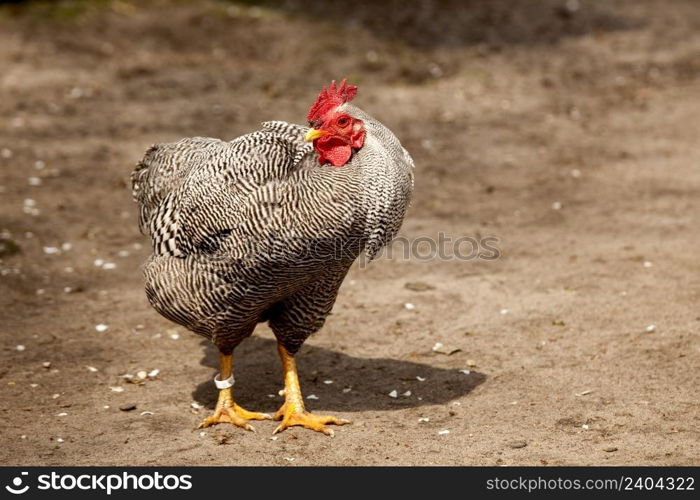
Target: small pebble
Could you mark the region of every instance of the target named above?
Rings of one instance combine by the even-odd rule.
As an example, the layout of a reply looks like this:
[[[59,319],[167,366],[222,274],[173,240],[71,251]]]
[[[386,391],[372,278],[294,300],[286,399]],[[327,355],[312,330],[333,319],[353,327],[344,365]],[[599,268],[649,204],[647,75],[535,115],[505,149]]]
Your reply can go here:
[[[125,250],[120,250],[117,255],[122,258],[125,258],[129,256],[130,255],[129,251]]]
[[[94,373],[99,371],[96,367],[92,366],[86,366],[87,370]]]
[[[59,437],[58,439],[57,437],[56,441],[59,443],[63,443],[64,441],[64,439]]]
[[[31,382],[30,387],[34,388],[38,387],[38,384],[36,383],[32,383]]]
[[[120,386],[113,386],[109,388],[114,392],[115,392],[119,393],[124,392],[124,388]]]
[[[586,430],[590,430],[588,429],[590,428],[588,424],[583,424],[582,427],[582,429]]]
[[[312,394],[307,396],[307,399],[313,400],[317,400],[320,398],[314,394]]]
[[[398,397],[398,393],[397,390],[393,390],[387,395],[392,398],[396,398]]]
[[[130,403],[126,404],[124,404],[119,406],[119,410],[127,412],[130,411],[134,410],[137,408],[136,404]]]
[[[655,331],[656,327],[654,324],[651,324],[646,327],[646,332],[650,333]]]
[[[104,332],[108,330],[108,325],[104,324],[99,324],[95,326],[95,330],[98,332]]]
[[[72,244],[68,242],[64,242],[63,244],[62,242],[61,249],[64,251],[70,251],[72,248]]]
[[[94,266],[98,267],[102,267],[104,264],[104,260],[102,259],[95,259],[94,262]]]
[[[405,303],[404,306],[404,308],[408,310],[412,310],[415,309],[415,305],[412,303]]]
[[[646,261],[643,263],[643,267],[647,268],[651,268],[653,265],[654,264],[650,261]]]
[[[561,202],[555,201],[557,202],[552,203],[552,209],[556,211],[560,210],[562,207],[562,206]]]
[[[39,186],[43,183],[42,182],[41,178],[32,176],[34,177],[28,177],[28,184],[31,186]]]
[[[47,246],[42,248],[45,254],[56,254],[60,252],[59,248],[55,247]]]
[[[603,451],[608,452],[614,452],[618,451],[618,448],[616,447],[607,447],[603,449],[605,450]]]
[[[419,419],[418,417],[418,422],[421,423],[426,423],[430,421],[430,418],[426,417],[420,417]]]
[[[333,380],[324,380],[323,383],[327,385],[333,384]]]
[[[46,361],[48,362],[42,362],[42,367],[47,368],[47,369],[51,367],[51,362]]]
[[[16,350],[21,352],[24,351],[25,351],[26,347],[23,345],[17,345],[16,348]]]
[[[523,440],[515,440],[507,443],[507,444],[510,448],[517,449],[523,448],[527,446],[527,442]]]
[[[156,377],[159,373],[159,369],[154,369],[148,373],[148,377],[151,378],[152,378]]]
[[[60,394],[56,393],[52,395],[52,399],[56,399],[60,397]]]
[[[207,435],[208,434],[204,431],[203,431],[199,433],[200,437],[206,437]]]
[[[409,389],[408,391],[404,392],[402,395],[405,397],[410,397],[412,393]]]
[[[65,412],[61,412],[61,413],[56,414],[56,416],[61,417],[66,416],[69,414]]]
[[[102,265],[102,269],[107,270],[111,270],[116,268],[117,266],[115,263],[111,262],[106,262]]]
[[[199,410],[205,407],[204,406],[196,402],[192,402],[191,405],[192,408],[198,410]]]
[[[446,429],[442,430],[441,430],[436,434],[441,435],[446,435],[450,433],[450,431]]]
[[[170,337],[172,340],[176,340],[179,339],[180,335],[177,333],[172,333],[171,332]]]
[[[139,415],[143,416],[147,416],[155,414],[151,411],[144,411]]]
[[[578,169],[572,169],[571,172],[571,176],[575,178],[580,178],[581,176],[581,171]]]
[[[278,436],[272,436],[270,439],[273,441],[277,441],[278,440]]]
[[[505,315],[509,313],[509,309],[505,308],[503,308],[499,311],[501,315]]]
[[[416,380],[420,381],[418,382],[423,382],[427,380],[427,378],[419,376],[416,376]]]
[[[460,370],[459,371],[459,372],[465,375],[470,375],[471,371],[466,369],[462,369]]]
[[[137,372],[136,376],[140,379],[142,379],[142,380],[147,378],[148,374],[146,371],[142,370],[138,372]]]

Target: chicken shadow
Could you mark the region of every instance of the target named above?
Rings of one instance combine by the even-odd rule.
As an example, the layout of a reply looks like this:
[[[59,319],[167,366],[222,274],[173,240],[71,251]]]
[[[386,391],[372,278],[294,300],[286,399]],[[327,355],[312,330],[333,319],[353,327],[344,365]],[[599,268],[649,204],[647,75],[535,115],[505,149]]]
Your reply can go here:
[[[310,408],[331,411],[357,412],[371,410],[396,410],[427,405],[443,404],[466,395],[487,379],[486,375],[476,372],[465,374],[454,368],[441,368],[422,363],[386,358],[360,358],[318,347],[305,345],[297,356],[300,380],[303,393]],[[277,394],[283,385],[281,366],[274,340],[252,336],[241,344],[235,351],[234,366],[236,381],[235,396],[238,403],[251,410],[273,412],[278,409],[284,399]],[[198,384],[192,394],[193,400],[213,409],[218,395],[210,377]],[[201,364],[218,371],[218,350],[208,341],[203,341],[204,355]],[[388,396],[394,389],[398,392],[396,399]],[[318,400],[307,400],[310,395],[318,396]]]

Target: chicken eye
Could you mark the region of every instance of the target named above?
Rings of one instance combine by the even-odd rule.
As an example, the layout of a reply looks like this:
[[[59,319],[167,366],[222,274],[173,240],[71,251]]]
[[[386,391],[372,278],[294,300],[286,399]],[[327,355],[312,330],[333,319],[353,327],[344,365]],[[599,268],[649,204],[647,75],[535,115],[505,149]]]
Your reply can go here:
[[[338,118],[337,122],[338,126],[343,127],[347,126],[349,122],[349,120],[347,117],[343,116],[339,118]]]

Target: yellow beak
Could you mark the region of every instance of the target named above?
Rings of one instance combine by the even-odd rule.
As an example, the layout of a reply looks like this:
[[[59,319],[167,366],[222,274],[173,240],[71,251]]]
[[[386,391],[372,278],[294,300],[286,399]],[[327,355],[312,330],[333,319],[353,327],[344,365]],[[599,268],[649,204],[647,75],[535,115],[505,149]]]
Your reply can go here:
[[[310,128],[306,134],[304,138],[304,141],[309,142],[311,142],[329,133],[323,130],[312,128]]]

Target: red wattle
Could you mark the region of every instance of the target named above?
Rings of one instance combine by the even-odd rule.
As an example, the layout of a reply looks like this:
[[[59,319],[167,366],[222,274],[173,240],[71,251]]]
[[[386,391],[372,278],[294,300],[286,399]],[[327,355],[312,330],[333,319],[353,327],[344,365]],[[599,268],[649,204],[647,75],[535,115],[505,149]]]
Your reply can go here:
[[[350,145],[345,144],[332,147],[329,149],[319,150],[319,162],[322,164],[329,162],[336,167],[340,167],[348,163],[352,154],[352,149]]]

